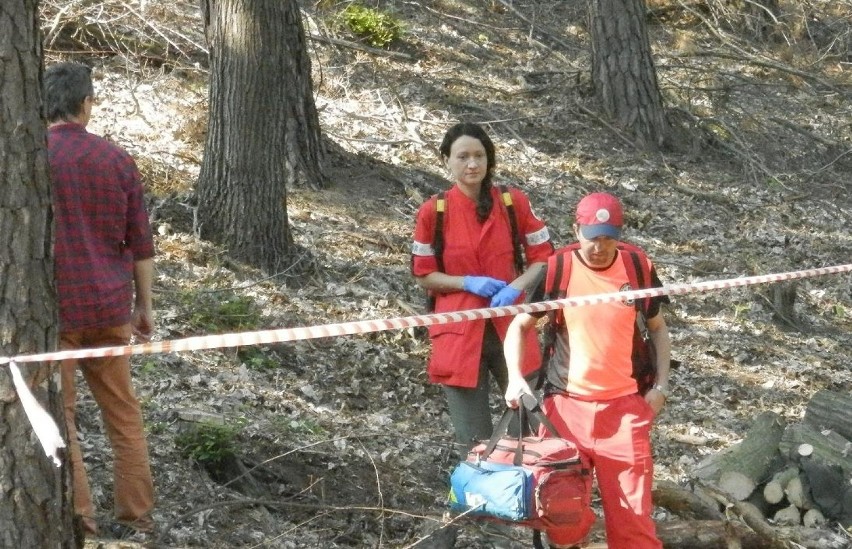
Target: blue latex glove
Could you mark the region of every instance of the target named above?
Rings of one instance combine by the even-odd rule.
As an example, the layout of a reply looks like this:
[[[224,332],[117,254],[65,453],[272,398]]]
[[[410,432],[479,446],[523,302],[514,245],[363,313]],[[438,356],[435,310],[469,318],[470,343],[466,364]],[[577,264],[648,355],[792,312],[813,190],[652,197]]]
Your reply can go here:
[[[499,307],[513,304],[521,294],[521,291],[511,286],[507,285],[494,295],[491,299],[490,306],[493,307]]]
[[[464,276],[463,281],[463,289],[468,292],[478,295],[485,298],[489,298],[493,296],[507,285],[506,282],[489,277],[481,276]]]

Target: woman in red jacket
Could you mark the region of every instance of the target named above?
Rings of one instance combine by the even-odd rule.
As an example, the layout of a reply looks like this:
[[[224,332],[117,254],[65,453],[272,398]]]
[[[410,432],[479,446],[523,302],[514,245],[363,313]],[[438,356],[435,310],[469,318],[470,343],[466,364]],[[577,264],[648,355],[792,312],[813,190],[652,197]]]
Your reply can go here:
[[[459,123],[447,130],[439,151],[455,185],[444,194],[445,206],[441,223],[441,234],[436,239],[437,195],[426,201],[418,211],[412,248],[412,271],[418,283],[435,297],[435,312],[442,312],[509,305],[518,301],[523,290],[533,282],[553,250],[547,227],[532,211],[527,195],[510,187],[512,213],[491,181],[496,165],[495,146],[481,126],[470,123]],[[427,369],[430,381],[443,385],[457,441],[469,449],[475,441],[491,438],[493,426],[490,410],[490,378],[494,377],[501,391],[505,390],[508,378],[501,344],[511,318],[500,317],[495,319],[444,324],[428,327],[433,350]],[[523,372],[530,375],[540,367],[541,358],[535,332],[532,331],[524,359]],[[518,272],[510,215],[514,215],[517,225],[517,236],[526,258],[526,270]]]

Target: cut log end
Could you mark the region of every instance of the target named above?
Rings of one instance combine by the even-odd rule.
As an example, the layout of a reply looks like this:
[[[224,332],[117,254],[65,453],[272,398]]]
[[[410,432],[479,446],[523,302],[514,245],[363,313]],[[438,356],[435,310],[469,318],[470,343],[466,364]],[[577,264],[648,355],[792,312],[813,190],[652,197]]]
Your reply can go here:
[[[822,513],[817,509],[809,509],[804,515],[802,520],[804,526],[808,528],[812,528],[817,527],[826,523],[826,520]]]
[[[718,485],[720,489],[738,501],[742,501],[748,498],[755,489],[755,483],[752,479],[745,475],[736,471],[725,471],[720,477]]]
[[[767,483],[764,488],[763,493],[764,499],[769,503],[774,505],[780,503],[785,496],[783,487],[780,482],[774,480]]]
[[[812,508],[813,504],[809,496],[809,489],[800,476],[796,476],[788,483],[784,491],[788,501],[800,509],[806,510]]]
[[[775,513],[773,519],[776,524],[790,526],[797,526],[801,524],[801,515],[799,509],[794,505],[790,505],[790,506],[782,509]]]
[[[805,443],[798,446],[797,453],[802,457],[808,457],[812,455],[814,451],[814,447],[811,444]]]

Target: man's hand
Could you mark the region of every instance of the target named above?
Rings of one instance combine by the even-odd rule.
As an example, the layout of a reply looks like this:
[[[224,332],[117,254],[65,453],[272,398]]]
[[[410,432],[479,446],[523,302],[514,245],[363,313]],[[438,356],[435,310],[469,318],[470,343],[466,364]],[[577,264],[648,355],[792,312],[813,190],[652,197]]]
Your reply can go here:
[[[506,282],[494,278],[482,276],[463,276],[463,287],[464,291],[470,292],[485,298],[490,298],[507,286]]]
[[[136,307],[134,310],[131,317],[132,334],[141,342],[149,342],[153,334],[153,316],[150,310]]]
[[[493,307],[499,307],[513,304],[521,294],[521,291],[509,285],[507,285],[494,295],[491,299],[490,306]]]
[[[651,406],[656,416],[661,411],[665,404],[667,397],[663,392],[656,388],[652,388],[645,394],[644,398]]]
[[[514,409],[518,407],[520,402],[520,398],[522,394],[535,395],[524,378],[510,378],[505,394],[505,399],[507,406]]]

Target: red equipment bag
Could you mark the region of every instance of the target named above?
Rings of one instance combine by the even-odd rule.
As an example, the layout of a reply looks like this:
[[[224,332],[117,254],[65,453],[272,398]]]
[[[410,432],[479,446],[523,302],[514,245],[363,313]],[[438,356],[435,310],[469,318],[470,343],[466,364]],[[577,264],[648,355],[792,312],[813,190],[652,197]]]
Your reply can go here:
[[[458,465],[451,475],[450,506],[453,510],[496,521],[546,531],[552,541],[561,545],[569,545],[583,542],[596,518],[590,505],[592,485],[589,465],[573,443],[559,437],[552,423],[543,415],[536,399],[530,395],[523,395],[518,410],[507,409],[490,439],[472,449],[466,461]],[[525,410],[533,414],[552,436],[514,438],[506,435],[512,417],[519,417],[521,426],[525,425]]]

